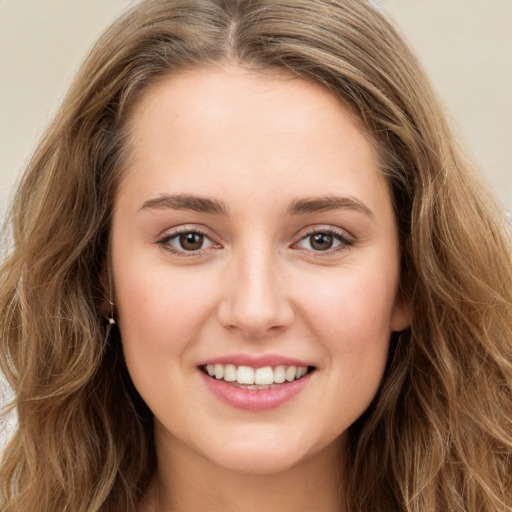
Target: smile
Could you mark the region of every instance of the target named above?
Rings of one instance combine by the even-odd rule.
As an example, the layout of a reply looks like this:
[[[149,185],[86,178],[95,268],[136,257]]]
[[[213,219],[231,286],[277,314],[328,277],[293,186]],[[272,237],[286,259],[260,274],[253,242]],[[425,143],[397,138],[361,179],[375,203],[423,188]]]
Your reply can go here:
[[[260,366],[256,367],[245,364],[226,364],[214,362],[210,364],[202,364],[198,368],[208,390],[223,403],[231,407],[253,412],[271,409],[281,406],[300,393],[311,381],[316,368],[313,366],[285,364]]]
[[[237,385],[242,386],[247,389],[267,389],[286,382],[292,382],[305,376],[308,372],[313,370],[313,367],[289,365],[291,366],[280,365],[275,367],[267,366],[256,368],[242,365],[236,366],[233,364],[209,364],[201,367],[210,377]]]

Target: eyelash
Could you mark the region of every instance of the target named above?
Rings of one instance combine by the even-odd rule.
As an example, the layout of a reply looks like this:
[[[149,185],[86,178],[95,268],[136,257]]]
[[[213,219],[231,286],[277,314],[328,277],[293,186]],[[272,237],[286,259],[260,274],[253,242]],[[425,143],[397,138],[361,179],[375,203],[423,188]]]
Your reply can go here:
[[[338,246],[321,251],[316,251],[307,249],[303,249],[315,257],[321,258],[327,256],[329,256],[342,251],[348,250],[356,244],[356,240],[343,232],[330,227],[322,228],[315,227],[310,229],[301,237],[299,241],[293,244],[295,246],[310,237],[316,234],[324,234],[332,236],[339,244]]]
[[[156,244],[177,256],[185,258],[190,257],[196,257],[200,256],[211,247],[221,247],[213,242],[208,234],[200,229],[183,227],[176,230],[164,236],[156,241]],[[351,248],[356,244],[356,240],[342,232],[331,228],[311,228],[296,242],[291,247],[297,246],[301,242],[316,234],[324,234],[332,236],[339,244],[339,245],[329,249],[318,251],[307,249],[302,249],[310,253],[316,257],[322,257],[331,255]],[[211,246],[206,248],[193,251],[179,250],[173,247],[169,242],[183,234],[194,234],[202,236],[211,242]],[[298,246],[296,250],[301,250]]]
[[[169,242],[183,234],[193,234],[200,235],[211,242],[211,247],[220,246],[212,241],[210,236],[205,232],[197,228],[192,228],[182,227],[184,228],[179,228],[171,233],[165,235],[156,241],[156,244],[163,248],[165,250],[179,257],[187,258],[201,256],[204,252],[210,248],[210,247],[193,251],[179,250],[172,246]]]

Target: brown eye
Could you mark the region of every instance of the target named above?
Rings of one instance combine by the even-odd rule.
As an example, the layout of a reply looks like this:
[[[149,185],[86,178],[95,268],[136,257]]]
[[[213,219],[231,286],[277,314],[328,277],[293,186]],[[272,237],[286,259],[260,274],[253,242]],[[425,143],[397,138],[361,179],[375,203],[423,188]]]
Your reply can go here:
[[[302,238],[295,246],[296,247],[317,253],[323,253],[330,254],[351,247],[356,242],[342,231],[326,230],[319,230],[311,232]]]
[[[183,233],[179,235],[179,244],[181,248],[187,251],[195,251],[201,249],[203,245],[205,237],[202,234],[193,232],[186,232],[188,233]]]
[[[333,235],[328,233],[323,233],[319,232],[321,233],[316,233],[310,236],[310,242],[311,248],[318,251],[322,251],[330,249],[333,245],[334,239]]]
[[[158,244],[169,251],[179,255],[185,255],[191,252],[190,256],[199,251],[213,247],[214,244],[207,235],[201,233],[196,231],[182,231],[184,232],[167,235],[160,240],[159,239]]]

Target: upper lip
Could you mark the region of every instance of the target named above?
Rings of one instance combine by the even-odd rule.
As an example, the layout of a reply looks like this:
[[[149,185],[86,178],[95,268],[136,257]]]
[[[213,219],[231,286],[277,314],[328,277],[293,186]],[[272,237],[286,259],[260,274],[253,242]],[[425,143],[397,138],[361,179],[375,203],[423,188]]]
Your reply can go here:
[[[232,354],[210,358],[201,362],[198,366],[212,365],[217,364],[232,364],[236,366],[246,366],[256,368],[268,366],[294,366],[303,367],[312,366],[311,364],[305,361],[290,357],[276,354],[265,354],[257,356],[246,354]]]

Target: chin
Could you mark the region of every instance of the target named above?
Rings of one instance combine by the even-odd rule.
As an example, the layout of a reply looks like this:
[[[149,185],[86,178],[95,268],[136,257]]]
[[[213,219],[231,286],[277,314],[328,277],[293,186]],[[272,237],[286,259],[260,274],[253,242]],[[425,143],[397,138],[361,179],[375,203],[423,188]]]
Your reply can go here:
[[[273,437],[260,431],[251,438],[239,438],[234,442],[219,443],[207,456],[213,464],[226,470],[255,475],[269,475],[287,471],[300,466],[305,461],[313,458],[325,450],[336,450],[334,441],[327,446],[321,444],[313,443],[311,437],[304,439],[299,436],[290,436],[292,435]]]
[[[288,453],[278,453],[259,450],[253,452],[247,453],[240,453],[235,451],[231,454],[225,454],[221,457],[215,457],[210,460],[217,466],[223,467],[226,470],[236,472],[243,474],[260,475],[271,475],[286,471],[300,465],[302,458]]]

